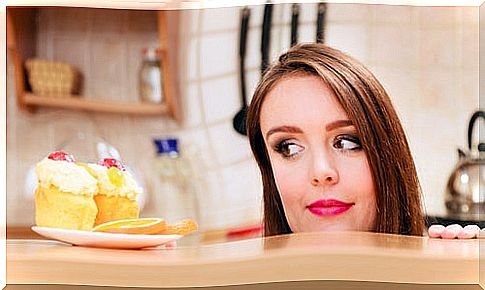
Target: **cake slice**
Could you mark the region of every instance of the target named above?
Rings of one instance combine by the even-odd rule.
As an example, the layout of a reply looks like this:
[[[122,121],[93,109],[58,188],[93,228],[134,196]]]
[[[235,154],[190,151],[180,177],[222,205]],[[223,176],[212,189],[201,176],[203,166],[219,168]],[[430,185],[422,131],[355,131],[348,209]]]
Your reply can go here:
[[[94,225],[98,211],[94,198],[98,191],[97,180],[92,176],[88,172],[85,168],[76,164],[73,156],[61,151],[57,151],[52,153],[37,164],[35,169],[38,180],[38,186],[35,193],[35,221],[37,226],[82,230],[91,230]]]
[[[87,164],[94,172],[98,181],[99,192],[94,196],[94,200],[97,206],[98,210],[94,226],[107,222],[116,220],[138,218],[139,216],[139,207],[136,198],[143,191],[137,185],[131,174],[127,171],[121,162],[112,158],[105,158],[97,164]]]

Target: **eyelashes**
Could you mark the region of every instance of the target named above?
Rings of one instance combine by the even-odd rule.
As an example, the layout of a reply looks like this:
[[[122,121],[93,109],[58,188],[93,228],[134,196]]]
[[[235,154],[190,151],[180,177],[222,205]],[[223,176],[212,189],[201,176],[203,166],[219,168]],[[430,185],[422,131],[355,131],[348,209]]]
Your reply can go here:
[[[285,158],[290,158],[294,157],[305,148],[302,146],[295,143],[290,140],[286,139],[279,142],[274,146],[274,150]]]
[[[362,149],[362,145],[360,140],[357,136],[351,135],[340,135],[335,138],[334,144],[334,148],[338,149],[354,151]]]
[[[349,134],[343,134],[335,137],[332,141],[332,147],[339,151],[343,153],[348,153],[362,150],[362,145],[360,140],[358,136]],[[273,150],[279,154],[284,158],[290,159],[295,158],[304,151],[305,147],[297,143],[292,139],[284,139],[275,143],[277,144],[273,146]]]

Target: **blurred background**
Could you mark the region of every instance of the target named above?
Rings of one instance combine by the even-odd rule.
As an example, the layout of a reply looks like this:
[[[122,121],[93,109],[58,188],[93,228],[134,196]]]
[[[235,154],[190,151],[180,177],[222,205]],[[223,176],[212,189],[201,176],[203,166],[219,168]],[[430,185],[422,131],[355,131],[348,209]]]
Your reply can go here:
[[[166,26],[161,27],[159,14],[155,11],[117,10],[82,8],[38,8],[29,17],[34,23],[22,26],[22,30],[33,32],[33,56],[45,60],[68,63],[82,73],[82,88],[77,99],[97,100],[110,104],[140,102],[139,81],[143,60],[142,48],[160,46],[161,31],[167,31],[167,60],[171,77],[173,114],[133,114],[106,110],[40,105],[30,98],[30,105],[20,102],[15,69],[17,65],[10,50],[7,56],[7,224],[10,228],[34,225],[34,214],[31,167],[56,148],[66,148],[80,160],[95,159],[100,140],[113,147],[134,173],[145,190],[142,216],[163,216],[164,195],[156,160],[156,149],[153,139],[178,138],[179,151],[191,168],[192,192],[196,197],[199,209],[198,220],[201,228],[208,230],[234,228],[259,224],[261,217],[261,185],[259,171],[252,156],[247,138],[234,130],[232,120],[241,107],[239,76],[239,39],[242,7],[170,11],[166,12]],[[324,42],[353,56],[369,67],[387,89],[398,112],[408,137],[423,189],[425,209],[429,215],[446,216],[444,201],[447,180],[458,160],[457,148],[465,148],[469,118],[479,106],[478,90],[479,82],[479,7],[424,7],[354,4],[327,4],[324,20]],[[249,99],[260,77],[261,45],[264,5],[248,7],[250,11],[245,69],[247,93]],[[273,7],[269,48],[271,61],[290,46],[292,4],[278,4]],[[315,42],[318,3],[300,4],[298,42]]]

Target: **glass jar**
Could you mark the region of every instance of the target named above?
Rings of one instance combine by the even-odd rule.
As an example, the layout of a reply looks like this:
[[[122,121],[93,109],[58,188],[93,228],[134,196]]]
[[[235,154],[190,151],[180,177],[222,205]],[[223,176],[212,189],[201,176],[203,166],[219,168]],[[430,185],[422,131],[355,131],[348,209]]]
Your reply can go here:
[[[162,103],[164,99],[162,73],[161,69],[160,52],[159,48],[144,48],[143,51],[143,60],[140,68],[139,75],[139,94],[141,102],[156,103]]]
[[[158,175],[157,189],[155,189],[157,210],[163,218],[172,223],[188,218],[192,219],[199,223],[199,207],[195,181],[193,167],[190,160],[180,154],[178,146],[178,140],[173,138],[168,138],[164,139],[155,139],[154,142],[157,150],[157,154],[155,162],[155,171]]]

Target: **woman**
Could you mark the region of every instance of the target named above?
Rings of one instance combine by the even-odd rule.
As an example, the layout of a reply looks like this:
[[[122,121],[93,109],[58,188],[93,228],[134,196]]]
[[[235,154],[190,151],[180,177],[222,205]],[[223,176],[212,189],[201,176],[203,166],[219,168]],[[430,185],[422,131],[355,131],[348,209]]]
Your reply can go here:
[[[254,94],[247,116],[247,130],[252,150],[262,173],[265,236],[308,231],[356,230],[409,235],[424,235],[424,217],[421,205],[421,191],[415,167],[405,135],[397,115],[385,90],[372,73],[361,64],[344,53],[321,44],[302,44],[293,47],[266,71]],[[477,227],[453,227],[430,228],[430,236],[471,238],[477,235]]]

